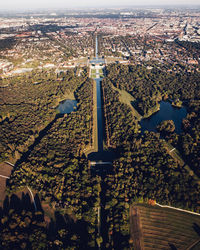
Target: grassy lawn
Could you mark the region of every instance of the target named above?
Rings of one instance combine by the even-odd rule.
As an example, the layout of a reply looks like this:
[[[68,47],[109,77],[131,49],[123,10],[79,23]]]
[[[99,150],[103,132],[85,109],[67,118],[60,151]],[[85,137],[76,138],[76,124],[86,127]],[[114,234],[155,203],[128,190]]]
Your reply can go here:
[[[103,71],[101,72],[99,71],[100,78],[101,76],[103,79],[104,76]]]
[[[57,100],[60,102],[67,99],[74,100],[75,98],[74,93],[69,91],[68,89],[65,94],[61,100]]]
[[[91,74],[91,78],[96,78],[96,74]]]
[[[120,96],[120,101],[125,104],[129,106],[132,112],[133,116],[135,116],[139,122],[142,118],[142,117],[138,112],[133,106],[131,103],[135,101],[134,97],[127,92],[128,91],[117,89],[119,88],[115,88],[112,84],[113,89],[119,92]]]

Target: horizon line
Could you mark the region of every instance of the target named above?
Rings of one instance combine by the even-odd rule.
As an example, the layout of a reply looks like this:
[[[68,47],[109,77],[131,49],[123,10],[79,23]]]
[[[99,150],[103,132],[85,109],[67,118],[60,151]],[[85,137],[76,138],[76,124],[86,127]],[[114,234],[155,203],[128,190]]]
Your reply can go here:
[[[30,7],[26,6],[24,7],[20,7],[6,8],[8,7],[2,8],[0,9],[0,13],[4,11],[10,11],[14,12],[21,11],[48,11],[52,10],[56,11],[77,10],[88,10],[96,9],[94,10],[105,9],[103,10],[110,9],[115,9],[134,8],[169,8],[171,9],[179,7],[179,8],[184,7],[190,8],[196,7],[200,7],[200,4],[193,4],[195,3],[190,4],[186,4],[182,3],[184,4],[150,4],[152,5],[147,4],[143,4],[125,5],[121,5],[99,6],[101,5],[92,7],[85,5],[86,6],[74,7],[52,7],[35,7],[37,6]]]

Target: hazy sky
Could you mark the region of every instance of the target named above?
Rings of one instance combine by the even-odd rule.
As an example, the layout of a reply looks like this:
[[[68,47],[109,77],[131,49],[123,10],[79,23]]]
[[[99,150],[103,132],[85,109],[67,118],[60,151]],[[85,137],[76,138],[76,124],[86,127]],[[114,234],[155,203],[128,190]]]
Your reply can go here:
[[[26,8],[24,9],[31,8],[57,8],[90,7],[110,7],[125,6],[146,5],[178,5],[182,4],[193,5],[197,4],[200,5],[200,0],[98,0],[100,1],[94,0],[0,0],[0,10],[5,9],[19,9]]]

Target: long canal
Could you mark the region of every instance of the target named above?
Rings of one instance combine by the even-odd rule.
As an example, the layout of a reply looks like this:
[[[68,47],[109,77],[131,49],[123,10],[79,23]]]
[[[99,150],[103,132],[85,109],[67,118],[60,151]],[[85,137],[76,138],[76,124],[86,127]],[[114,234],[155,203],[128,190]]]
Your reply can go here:
[[[98,156],[96,160],[99,161],[99,160],[103,161],[103,159],[101,155],[103,151],[104,130],[103,121],[102,99],[101,96],[101,88],[102,74],[100,78],[99,70],[104,66],[99,66],[102,65],[106,62],[103,59],[99,58],[98,53],[98,38],[96,35],[95,42],[95,58],[93,58],[90,62],[95,69],[96,71],[96,76],[94,80],[95,80],[96,84],[96,99],[97,111],[96,109],[97,115],[97,128],[96,126],[97,132],[97,141],[98,146],[97,153],[98,151]]]
[[[105,151],[104,148],[104,121],[103,112],[102,93],[101,94],[102,85],[101,87],[103,76],[102,72],[100,75],[99,71],[103,72],[102,71],[105,64],[105,60],[98,56],[98,38],[96,35],[95,42],[95,58],[93,58],[90,62],[91,66],[92,64],[92,69],[96,69],[96,76],[94,79],[96,83],[96,99],[97,111],[96,109],[97,115],[97,128],[96,126],[97,134],[97,146],[98,144],[97,152],[94,152],[89,155],[88,160],[92,161],[92,165],[95,166],[95,169],[101,169],[101,171],[106,171],[112,167],[112,161],[114,157],[114,153],[111,151]]]
[[[101,92],[101,79],[97,79],[99,78],[95,79],[96,83],[96,87],[97,103],[97,129],[98,137],[97,135],[98,139],[98,152],[103,152],[103,140],[104,136],[103,129],[103,118],[102,109]]]

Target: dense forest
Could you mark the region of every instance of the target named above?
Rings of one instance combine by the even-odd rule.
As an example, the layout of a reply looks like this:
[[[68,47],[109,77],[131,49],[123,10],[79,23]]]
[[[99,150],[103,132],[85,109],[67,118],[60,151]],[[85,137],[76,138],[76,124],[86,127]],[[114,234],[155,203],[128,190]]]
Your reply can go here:
[[[114,162],[114,175],[106,175],[105,182],[107,187],[105,196],[106,202],[105,208],[107,216],[106,225],[108,236],[107,241],[107,245],[122,249],[128,249],[129,245],[129,231],[130,227],[129,220],[129,209],[131,204],[138,203],[147,203],[153,200],[159,203],[186,209],[193,209],[200,212],[199,195],[200,187],[193,177],[188,174],[188,171],[177,162],[170,157],[164,145],[158,134],[147,132],[142,139],[134,139],[130,148],[127,148],[122,157]]]
[[[105,123],[106,135],[107,143],[108,147],[115,147],[123,145],[125,145],[129,142],[133,140],[133,138],[137,132],[137,128],[136,121],[131,112],[128,106],[120,102],[119,97],[119,93],[112,88],[112,83],[108,81],[106,80],[108,79],[103,79],[102,83],[102,87],[104,107]]]
[[[200,212],[199,192],[200,188],[197,175],[200,176],[199,161],[200,146],[199,141],[200,132],[199,72],[172,72],[164,67],[154,67],[150,69],[140,65],[125,65],[114,64],[106,66],[106,76],[102,81],[102,99],[105,122],[106,148],[112,147],[119,157],[113,161],[113,171],[102,176],[92,173],[84,152],[92,147],[93,121],[93,82],[88,77],[87,69],[83,70],[79,78],[71,71],[57,75],[53,72],[35,72],[9,79],[0,79],[4,88],[0,88],[1,126],[2,131],[0,135],[1,161],[11,158],[18,159],[7,186],[7,192],[11,196],[4,201],[4,205],[0,212],[0,243],[3,248],[10,249],[16,248],[23,249],[29,248],[36,249],[97,249],[100,245],[104,248],[111,249],[129,249],[129,211],[131,204],[138,202],[148,202],[152,200],[160,203]],[[188,113],[182,123],[183,131],[180,135],[175,133],[175,126],[172,120],[162,122],[157,128],[158,133],[150,132],[140,133],[139,119],[133,115],[131,107],[121,102],[120,94],[117,90],[127,91],[134,99],[132,105],[143,117],[147,117],[159,109],[159,101],[163,99],[170,101],[174,106],[186,105]],[[78,101],[77,109],[69,114],[62,115],[57,113],[56,108],[61,101],[70,97]],[[29,196],[25,195],[20,199],[12,194],[23,190],[28,186],[37,195],[38,212],[34,211]],[[55,212],[54,217],[49,221],[45,219],[45,214],[39,202],[50,206]],[[182,160],[171,154],[169,145],[179,150]],[[101,226],[102,234],[99,234],[99,219]]]
[[[56,75],[55,72],[47,71],[43,71],[39,72],[34,72],[10,78],[1,79],[0,81],[2,86],[6,86],[0,88],[0,124],[1,128],[0,139],[0,161],[13,157],[15,159],[20,157],[21,153],[25,152],[29,146],[33,143],[36,137],[38,137],[40,131],[46,127],[50,122],[54,120],[57,112],[56,107],[61,100],[74,98],[74,92],[82,83],[85,79],[84,72],[82,77],[76,77],[73,71],[69,71],[63,76]]]
[[[0,219],[1,223],[0,232],[0,243],[1,249],[75,249],[83,249],[94,248],[91,232],[88,224],[84,219],[78,219],[66,212],[62,212],[56,211],[53,219],[46,221],[44,212],[40,204],[39,198],[36,200],[38,209],[39,210],[35,211],[32,203],[31,203],[29,195],[23,194],[21,199],[14,195],[9,198],[7,197],[2,208],[0,208]]]
[[[22,91],[25,96],[23,102],[19,106],[19,110],[11,109],[9,111],[12,115],[4,114],[8,119],[2,117],[2,126],[4,130],[9,129],[8,124],[18,128],[20,121],[23,132],[18,132],[17,142],[19,138],[28,139],[22,137],[26,132],[23,128],[32,129],[38,128],[40,123],[45,123],[46,127],[41,129],[33,142],[21,156],[16,163],[7,187],[7,191],[11,194],[24,189],[28,186],[33,190],[39,194],[41,201],[47,203],[55,210],[59,209],[73,217],[74,220],[80,220],[80,224],[85,225],[85,232],[87,236],[86,242],[88,247],[95,247],[97,235],[97,211],[99,204],[99,194],[101,189],[98,177],[91,177],[88,161],[85,157],[84,153],[86,149],[91,147],[92,143],[93,109],[93,93],[92,80],[87,78],[87,71],[83,71],[81,77],[76,77],[72,71],[62,74],[49,81],[43,83],[44,79],[38,79],[37,83],[28,82],[24,83],[25,88]],[[56,107],[60,100],[67,98],[72,93],[78,102],[77,109],[72,113],[63,115],[57,114]],[[16,89],[16,98],[12,100],[19,104],[23,95],[17,92],[20,87],[16,84],[12,82]],[[39,113],[31,112],[30,120],[28,114],[31,109],[25,110],[27,102],[31,103],[30,108],[36,106]],[[7,93],[4,97],[7,102],[3,106],[7,112],[6,107],[14,106]],[[74,243],[75,248],[79,248],[79,241],[78,236],[74,236]],[[22,216],[19,212],[16,216],[15,211],[11,215],[11,221],[13,216],[18,218]],[[46,227],[42,229],[44,231],[44,240],[47,245]],[[21,116],[23,119],[17,121],[17,112],[22,112]],[[10,128],[7,133],[11,136],[15,134],[14,130]],[[68,237],[66,232],[58,232],[63,235],[57,238]],[[30,91],[26,94],[26,88],[30,87]],[[11,139],[13,138],[6,137],[4,141]],[[4,133],[0,135],[4,138]],[[30,127],[26,124],[29,122]]]
[[[151,69],[140,65],[123,65],[113,64],[108,66],[106,70],[107,76],[106,80],[112,82],[115,87],[128,91],[136,100],[135,104],[140,112],[145,116],[151,115],[159,106],[159,101],[163,98],[168,98],[174,101],[178,99],[185,101],[199,99],[200,97],[200,93],[199,78],[200,74],[198,71],[192,72],[188,72],[183,70],[179,73],[169,72],[165,69],[155,67]]]
[[[107,215],[106,225],[108,238],[106,238],[107,246],[118,247],[122,249],[128,248],[129,230],[129,210],[130,204],[137,202],[147,202],[153,200],[159,203],[200,212],[200,206],[199,195],[200,187],[199,182],[184,162],[170,154],[169,145],[177,147],[183,158],[196,174],[199,174],[199,128],[200,124],[199,119],[199,73],[197,72],[179,75],[165,71],[161,72],[159,69],[148,70],[144,67],[140,66],[127,66],[114,64],[107,67],[107,75],[102,82],[105,122],[107,145],[111,146],[120,152],[121,157],[113,162],[114,171],[114,175],[107,175],[104,180],[106,188],[105,199],[105,210]],[[137,129],[137,122],[130,109],[127,105],[120,103],[119,93],[112,87],[125,90],[134,96],[136,102],[132,104],[145,116],[153,112],[158,108],[152,108],[152,103],[159,106],[159,100],[168,98],[173,102],[183,103],[187,106],[188,114],[182,124],[183,128],[183,132],[179,135],[174,132],[175,128],[173,121],[164,121],[157,127],[158,133],[150,132],[145,132],[142,136]],[[151,101],[151,98],[156,101]]]
[[[40,141],[35,144],[33,149],[29,152],[24,154],[20,160],[16,162],[16,168],[11,177],[10,184],[12,189],[25,185],[29,182],[33,189],[38,190],[44,198],[48,197],[52,201],[61,201],[66,202],[64,196],[66,198],[65,191],[69,192],[72,188],[71,183],[74,183],[83,185],[83,181],[76,181],[76,178],[84,178],[84,174],[87,175],[87,161],[83,155],[83,150],[90,142],[91,133],[92,107],[92,90],[90,81],[86,80],[75,93],[78,101],[78,107],[76,111],[58,118],[51,127],[41,139]],[[66,203],[67,208],[71,207]],[[73,202],[70,198],[68,202]],[[69,182],[69,188],[67,185]]]
[[[200,163],[200,145],[199,141],[200,133],[200,104],[200,73],[196,70],[192,72],[188,72],[185,68],[180,68],[180,72],[172,72],[164,67],[153,67],[152,69],[139,65],[121,65],[113,64],[108,66],[106,70],[107,76],[104,80],[103,86],[106,86],[105,93],[110,93],[107,97],[107,101],[110,105],[111,111],[114,101],[112,103],[113,95],[116,100],[117,95],[112,93],[111,89],[112,85],[120,89],[125,90],[131,94],[135,99],[133,106],[145,117],[147,117],[159,109],[159,101],[163,99],[171,101],[172,104],[179,107],[183,102],[187,109],[188,113],[186,119],[183,120],[183,133],[178,135],[172,131],[169,133],[165,134],[165,139],[180,150],[183,158],[192,169],[200,176],[199,161]],[[109,124],[115,124],[115,129],[117,126],[118,120],[115,116],[122,116],[129,113],[121,111],[116,114],[112,113],[112,117],[109,113],[106,117],[109,119]],[[133,129],[132,123],[127,123],[126,128],[128,125]],[[133,136],[131,130],[129,137]]]

